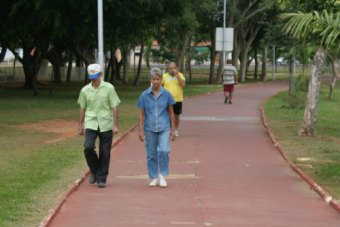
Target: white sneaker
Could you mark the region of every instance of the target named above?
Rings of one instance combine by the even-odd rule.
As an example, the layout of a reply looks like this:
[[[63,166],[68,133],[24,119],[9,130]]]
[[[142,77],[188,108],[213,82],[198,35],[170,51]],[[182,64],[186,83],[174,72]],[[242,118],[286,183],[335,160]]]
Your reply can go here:
[[[153,179],[149,184],[150,187],[156,187],[158,184],[158,179]]]
[[[167,187],[167,183],[164,177],[165,176],[159,175],[159,183],[160,187]]]
[[[179,133],[178,130],[174,130],[174,133],[176,137],[179,137]]]

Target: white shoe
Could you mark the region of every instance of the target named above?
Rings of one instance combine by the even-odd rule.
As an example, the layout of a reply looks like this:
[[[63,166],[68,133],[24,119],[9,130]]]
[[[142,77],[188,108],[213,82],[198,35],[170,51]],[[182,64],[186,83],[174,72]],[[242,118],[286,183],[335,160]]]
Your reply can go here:
[[[160,187],[167,187],[167,183],[164,177],[165,176],[159,175],[159,183]]]
[[[179,133],[178,130],[175,130],[174,133],[176,137],[179,137]]]
[[[150,187],[156,187],[158,184],[158,179],[153,179],[149,184]]]

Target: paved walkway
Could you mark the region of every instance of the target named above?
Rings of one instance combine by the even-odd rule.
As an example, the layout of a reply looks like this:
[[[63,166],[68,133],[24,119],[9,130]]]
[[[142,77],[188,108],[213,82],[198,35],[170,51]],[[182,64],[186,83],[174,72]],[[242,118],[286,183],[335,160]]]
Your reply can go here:
[[[169,187],[165,189],[148,187],[149,180],[147,180],[144,148],[134,132],[113,149],[110,173],[107,188],[99,189],[85,181],[80,187],[68,200],[51,224],[51,227],[135,227],[153,226],[164,227],[178,226],[193,227],[205,226],[232,227],[340,227],[340,215],[331,208],[296,174],[291,170],[273,146],[261,123],[259,108],[263,100],[278,91],[286,88],[285,84],[273,84],[268,83],[249,85],[237,88],[235,92],[234,105],[224,105],[222,94],[218,93],[186,99],[181,123],[180,138],[172,143],[171,164],[171,175],[168,181]]]

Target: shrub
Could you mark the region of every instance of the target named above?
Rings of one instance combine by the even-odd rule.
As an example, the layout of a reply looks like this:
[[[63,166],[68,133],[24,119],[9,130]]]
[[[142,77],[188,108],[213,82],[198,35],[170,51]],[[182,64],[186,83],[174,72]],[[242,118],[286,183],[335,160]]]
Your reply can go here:
[[[296,109],[300,109],[304,108],[305,104],[306,97],[307,95],[309,82],[309,78],[303,75],[299,75],[296,80],[295,83],[295,92],[289,95],[288,93],[287,96],[285,96],[283,100],[284,100],[283,108]]]
[[[296,92],[302,92],[307,93],[308,91],[309,81],[309,77],[308,77],[304,75],[299,75],[296,80],[295,84],[296,90]]]

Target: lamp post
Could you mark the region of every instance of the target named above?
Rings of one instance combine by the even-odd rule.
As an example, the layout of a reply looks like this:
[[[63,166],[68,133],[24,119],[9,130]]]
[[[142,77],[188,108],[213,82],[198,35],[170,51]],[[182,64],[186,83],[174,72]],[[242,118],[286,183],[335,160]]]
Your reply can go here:
[[[98,60],[102,70],[102,74],[103,76],[105,71],[104,62],[104,47],[103,28],[103,0],[98,0],[97,4],[98,10]]]
[[[276,55],[275,46],[276,45],[273,45],[272,50],[272,80],[275,81],[275,76],[276,66],[275,62],[276,64],[276,58],[275,53]]]
[[[225,55],[226,57],[225,50],[225,40],[226,36],[225,38],[226,20],[226,0],[224,0],[223,7],[224,11],[223,12],[223,45],[222,49],[223,47],[222,62],[223,60],[222,67],[223,65],[222,70],[223,71],[225,63]]]

